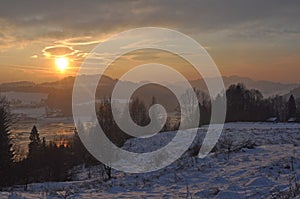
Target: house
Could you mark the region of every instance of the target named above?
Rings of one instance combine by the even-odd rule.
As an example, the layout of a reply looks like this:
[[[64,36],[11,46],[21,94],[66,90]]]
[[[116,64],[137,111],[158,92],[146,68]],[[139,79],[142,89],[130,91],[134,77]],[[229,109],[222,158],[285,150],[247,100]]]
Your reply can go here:
[[[295,123],[300,121],[295,117],[292,117],[288,119],[287,122],[290,123]]]
[[[277,123],[278,122],[278,118],[276,117],[270,117],[272,118],[268,118],[266,121],[266,122],[270,122]]]

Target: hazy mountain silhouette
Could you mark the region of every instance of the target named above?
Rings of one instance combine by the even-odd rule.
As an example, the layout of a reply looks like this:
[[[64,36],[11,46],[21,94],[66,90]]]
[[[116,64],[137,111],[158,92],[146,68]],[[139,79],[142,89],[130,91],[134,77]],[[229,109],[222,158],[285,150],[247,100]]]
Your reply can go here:
[[[297,88],[300,84],[286,84],[277,82],[258,80],[260,81],[253,80],[247,77],[231,76],[228,77],[224,76],[223,78],[224,84],[226,88],[233,84],[242,83],[249,89],[255,89],[260,90],[264,97],[267,97],[275,95],[283,95],[288,93],[293,89]],[[198,79],[200,80],[195,80],[191,81],[192,86],[195,87],[199,88],[202,90],[207,90],[206,85],[203,79]],[[214,78],[208,78],[211,82]],[[180,85],[180,81],[178,84]]]
[[[296,88],[300,86],[300,84],[288,84],[276,82],[259,80],[260,81],[253,80],[247,77],[231,76],[228,77],[224,76],[223,79],[226,89],[230,84],[243,83],[248,89],[256,89],[260,90],[265,97],[266,97],[278,94],[279,95],[284,95],[289,93],[290,91],[295,90],[296,96],[300,97],[297,93],[298,93]],[[49,89],[72,89],[75,78],[70,76],[62,79],[58,81],[41,83],[42,84],[37,84],[33,82],[22,81],[18,82],[4,83],[0,84],[0,88],[2,92],[5,91],[12,91],[33,92],[46,91]],[[190,81],[191,85],[202,90],[207,90],[206,85],[203,79],[194,80]],[[106,86],[110,87],[110,85],[114,85],[117,80],[111,78],[106,76],[102,76],[101,83],[102,86]],[[181,82],[176,82],[168,85],[172,87],[176,87],[180,88]],[[88,79],[92,78],[92,76],[83,75],[78,78]],[[121,82],[130,86],[137,83],[129,82],[125,82]],[[210,78],[212,80],[214,79]]]
[[[291,96],[289,95],[294,95],[295,98],[300,99],[300,86],[290,91],[286,96],[287,97]]]
[[[65,115],[72,115],[72,94],[75,77],[66,77],[59,81],[49,82],[38,84],[31,82],[16,82],[0,84],[0,91],[3,92],[7,91],[26,92],[36,92],[49,93],[48,98],[45,103],[51,108],[61,109]],[[256,81],[249,78],[234,76],[224,77],[223,78],[226,89],[230,85],[238,83],[243,83],[248,89],[259,89],[266,98],[273,95],[288,95],[290,92],[294,94],[296,98],[300,98],[300,89],[299,84],[286,84],[268,81]],[[179,105],[174,95],[166,88],[156,84],[150,84],[142,87],[135,92],[133,97],[138,97],[145,102],[146,106],[150,105],[152,97],[155,96],[158,102],[164,106],[168,111],[172,112]],[[99,99],[110,97],[115,84],[119,81],[106,76],[102,76],[100,83],[97,89],[96,98]],[[192,86],[204,91],[207,91],[206,85],[203,79],[189,81]],[[121,81],[122,88],[121,92],[128,92],[129,88],[135,87],[140,84],[126,81]],[[180,89],[182,84],[181,82],[176,82],[167,84],[167,88]],[[92,78],[97,78],[96,74],[92,76],[83,75],[78,77],[84,80],[88,80]],[[213,78],[210,78],[209,81],[213,81]]]

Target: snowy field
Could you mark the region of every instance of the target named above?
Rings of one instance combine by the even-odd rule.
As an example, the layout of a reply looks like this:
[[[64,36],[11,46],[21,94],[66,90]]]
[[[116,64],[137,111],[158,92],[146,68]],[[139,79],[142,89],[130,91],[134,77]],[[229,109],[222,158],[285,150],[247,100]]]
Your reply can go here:
[[[46,108],[44,107],[40,107],[36,108],[12,108],[11,112],[14,114],[19,115],[21,114],[27,117],[34,118],[45,118],[46,114]]]
[[[128,174],[113,170],[112,179],[105,181],[101,178],[100,165],[88,169],[81,166],[73,170],[73,181],[67,182],[54,182],[30,184],[26,193],[22,185],[9,188],[0,194],[0,198],[222,198],[226,199],[237,198],[300,198],[299,192],[300,182],[300,124],[244,123],[230,123],[225,125],[224,131],[219,142],[212,153],[202,160],[190,155],[192,150],[188,151],[183,157],[164,169],[154,172],[143,174]],[[157,134],[154,138],[143,141],[139,139],[131,139],[124,146],[128,151],[149,151],[157,149],[170,141],[174,135],[174,132]],[[201,143],[207,127],[199,128],[199,135],[193,144]],[[233,150],[229,153],[224,146],[230,145]]]
[[[48,95],[47,93],[39,93],[21,92],[16,92],[13,91],[9,92],[3,92],[0,94],[6,96],[6,98],[10,101],[19,101],[23,104],[39,103],[43,100],[47,99]]]

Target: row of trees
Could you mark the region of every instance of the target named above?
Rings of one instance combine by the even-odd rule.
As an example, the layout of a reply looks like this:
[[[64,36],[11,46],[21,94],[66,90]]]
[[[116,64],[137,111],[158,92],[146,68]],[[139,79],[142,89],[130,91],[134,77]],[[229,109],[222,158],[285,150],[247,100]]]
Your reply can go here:
[[[253,89],[247,89],[242,83],[231,85],[226,91],[227,107],[226,122],[245,121],[253,122],[256,121],[265,121],[269,118],[276,117],[278,121],[285,122],[292,118],[300,118],[300,106],[297,107],[296,100],[292,94],[288,99],[284,96],[280,96],[278,95],[266,98],[262,94],[259,90]],[[156,98],[153,97],[148,108],[140,98],[135,98],[131,101],[130,108],[131,117],[136,124],[144,126],[150,123],[149,114],[149,107],[157,103]],[[209,123],[211,115],[211,104],[216,102],[220,98],[224,97],[226,95],[219,95],[216,99],[212,99],[204,92],[195,88],[193,92],[197,95],[200,111],[200,125]],[[176,125],[170,123],[168,117],[168,120],[162,131],[174,130],[178,124]],[[110,100],[108,99],[101,103],[105,110],[110,109]],[[104,114],[108,114],[111,119],[111,110],[103,111],[100,106],[99,115],[103,118]],[[179,116],[180,114],[180,107],[173,107]],[[191,91],[186,91],[183,95],[189,95]],[[191,104],[191,102],[185,102]]]
[[[226,120],[227,122],[244,121],[266,121],[268,118],[275,117],[280,121],[284,122],[291,118],[299,117],[299,110],[297,110],[296,102],[294,97],[292,94],[287,101],[284,96],[277,96],[266,98],[264,98],[260,91],[253,89],[248,89],[242,84],[235,85],[231,85],[226,91],[227,103],[227,111]]]
[[[131,138],[131,136],[123,132],[116,123],[112,113],[111,103],[111,99],[105,99],[99,104],[99,108],[97,112],[98,120],[99,123],[108,138],[115,144],[120,147],[124,144],[127,139]],[[151,122],[158,123],[159,118],[153,118],[157,121],[150,121],[149,112],[149,108],[153,105],[157,104],[156,98],[154,96],[148,109],[143,101],[138,98],[132,99],[129,105],[129,111],[131,118],[133,122],[140,126],[146,126]],[[170,123],[168,119],[161,131],[168,131],[176,129],[176,125]],[[119,114],[122,119],[122,116],[125,123],[129,119],[123,116],[122,110],[121,109]]]
[[[76,130],[75,129],[74,136],[68,142],[62,143],[64,142],[57,143],[53,141],[48,141],[44,138],[41,139],[37,128],[34,125],[29,137],[30,141],[28,145],[28,152],[27,157],[16,162],[13,158],[14,154],[12,144],[6,144],[6,150],[10,151],[9,155],[5,158],[5,156],[0,156],[1,161],[1,165],[6,165],[6,167],[1,169],[1,174],[3,177],[0,182],[0,188],[3,187],[15,184],[22,184],[26,185],[33,182],[58,181],[66,181],[71,179],[70,169],[77,165],[85,164],[87,166],[95,165],[96,164],[101,164],[95,159],[89,153],[81,142]],[[8,133],[6,137],[10,137]],[[1,144],[4,145],[1,139]]]
[[[270,118],[275,118],[281,122],[286,122],[292,118],[292,121],[297,121],[300,117],[300,105],[297,109],[297,104],[295,99],[293,95],[290,96],[288,100],[283,96],[278,96],[278,95],[268,98],[264,98],[262,94],[259,90],[252,89],[248,89],[242,84],[230,85],[226,92],[227,109],[225,122],[235,122],[239,121],[250,122],[257,122],[266,121]],[[209,96],[205,93],[199,90],[195,89],[193,91],[196,95],[198,99],[198,105],[200,108],[200,118],[199,125],[206,124],[210,123],[211,113],[211,104],[213,103],[218,104],[218,101],[222,101],[221,99],[225,97],[224,93],[219,95],[216,98],[211,100]],[[188,91],[183,95],[189,95],[189,91]],[[190,101],[185,103],[191,103]]]
[[[13,145],[14,141],[10,132],[12,126],[13,116],[10,112],[9,104],[4,97],[0,97],[0,176],[1,174],[0,183],[0,189],[6,186],[17,184],[26,184],[34,182],[55,181],[65,181],[70,179],[69,169],[77,165],[84,164],[88,166],[96,164],[101,164],[91,156],[82,143],[76,130],[75,130],[72,138],[65,142],[60,142],[48,141],[43,137],[41,140],[37,127],[34,125],[29,135],[28,153],[26,157],[17,161],[14,159],[15,153]],[[104,167],[109,175],[110,175],[110,168]]]

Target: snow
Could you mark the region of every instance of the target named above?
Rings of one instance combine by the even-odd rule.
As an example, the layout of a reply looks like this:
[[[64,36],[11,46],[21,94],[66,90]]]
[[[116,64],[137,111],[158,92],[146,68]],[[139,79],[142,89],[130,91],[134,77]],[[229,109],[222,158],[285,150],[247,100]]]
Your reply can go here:
[[[13,101],[20,100],[22,103],[23,104],[40,103],[43,100],[47,99],[48,95],[47,93],[41,93],[23,92],[17,92],[12,91],[8,92],[1,92],[1,96],[2,95],[6,96],[9,101]]]
[[[45,107],[31,108],[21,107],[23,108],[14,108],[10,111],[14,114],[21,115],[27,116],[25,117],[36,118],[44,118],[46,115],[46,111]]]
[[[280,195],[287,195],[297,182],[300,184],[300,124],[294,123],[228,123],[225,126],[221,139],[225,136],[230,136],[237,143],[244,139],[250,139],[255,142],[255,148],[243,148],[229,154],[229,160],[225,151],[217,151],[202,159],[195,157],[189,157],[187,153],[177,161],[165,168],[155,172],[140,174],[129,174],[114,170],[112,172],[113,178],[107,181],[103,181],[99,166],[95,166],[89,169],[82,166],[74,168],[74,174],[73,181],[67,182],[59,182],[37,183],[28,185],[28,191],[24,191],[23,186],[15,186],[7,189],[0,193],[0,198],[225,198],[279,198]],[[123,148],[132,151],[139,152],[156,150],[170,141],[176,132],[169,132],[167,133],[161,133],[151,138],[144,140],[135,138],[127,141]],[[194,144],[202,141],[205,134],[206,125],[198,130],[200,131]],[[92,175],[88,179],[88,173]]]

